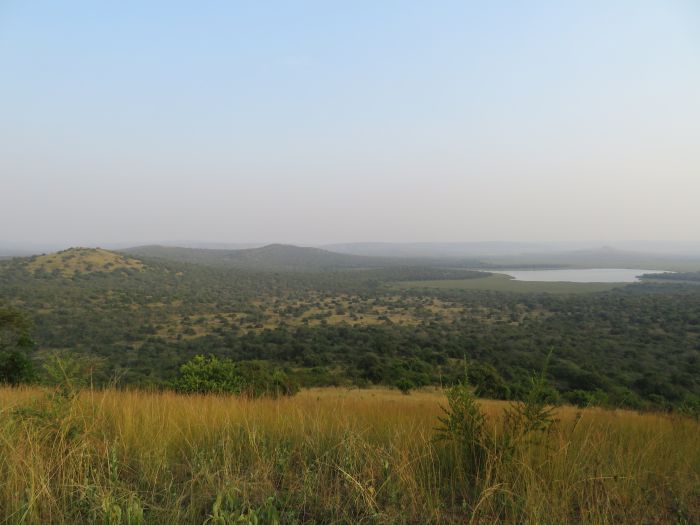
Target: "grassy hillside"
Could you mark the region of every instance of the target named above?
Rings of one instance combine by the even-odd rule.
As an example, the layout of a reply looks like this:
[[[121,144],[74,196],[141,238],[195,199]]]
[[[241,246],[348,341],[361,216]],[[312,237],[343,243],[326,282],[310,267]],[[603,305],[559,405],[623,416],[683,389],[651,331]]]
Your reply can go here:
[[[421,392],[407,396],[384,390],[313,389],[292,398],[251,400],[214,396],[183,396],[170,393],[87,391],[75,398],[51,395],[38,389],[0,389],[0,520],[9,523],[43,524],[104,523],[117,524],[283,523],[395,524],[404,523],[535,523],[546,525],[626,523],[673,524],[700,522],[700,449],[697,445],[700,422],[674,416],[564,407],[556,410],[556,423],[545,433],[538,432],[509,448],[494,444],[485,449],[477,471],[459,443],[436,440],[436,427],[446,401],[441,392]],[[488,435],[504,436],[503,402],[482,402]]]
[[[59,252],[32,257],[30,262],[26,266],[27,270],[35,274],[46,274],[59,275],[63,277],[72,277],[78,274],[87,274],[101,272],[113,272],[119,270],[142,270],[144,266],[140,260],[110,251],[98,248],[72,248]]]

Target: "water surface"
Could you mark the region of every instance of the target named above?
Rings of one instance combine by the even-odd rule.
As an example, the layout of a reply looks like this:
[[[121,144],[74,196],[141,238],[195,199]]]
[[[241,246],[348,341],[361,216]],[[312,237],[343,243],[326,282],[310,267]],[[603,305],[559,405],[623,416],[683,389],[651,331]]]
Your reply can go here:
[[[635,269],[601,268],[594,268],[592,269],[560,269],[538,270],[507,270],[497,271],[489,270],[493,273],[500,273],[512,276],[515,280],[526,281],[549,282],[605,283],[625,283],[638,282],[640,275],[654,273],[664,273],[664,270]]]

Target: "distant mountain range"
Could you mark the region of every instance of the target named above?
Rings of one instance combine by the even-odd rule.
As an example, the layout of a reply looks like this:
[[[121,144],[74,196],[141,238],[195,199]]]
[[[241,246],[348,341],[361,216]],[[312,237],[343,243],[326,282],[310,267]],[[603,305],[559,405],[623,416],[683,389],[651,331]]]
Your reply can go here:
[[[347,268],[366,268],[380,266],[385,262],[376,258],[336,253],[317,248],[278,244],[272,244],[263,247],[231,250],[225,249],[204,249],[162,246],[145,246],[130,248],[121,251],[132,256],[154,258],[171,261],[219,267],[226,267],[270,271],[318,271]]]
[[[613,243],[597,242],[516,242],[487,241],[483,242],[422,242],[406,243],[384,242],[367,242],[332,244],[322,246],[322,248],[339,253],[370,256],[397,257],[471,257],[484,258],[502,256],[541,255],[558,253],[562,254],[605,251],[630,252],[660,255],[700,256],[700,243],[686,243],[639,241],[626,241]]]
[[[549,245],[542,243],[494,242],[471,242],[449,243],[428,242],[406,243],[380,242],[361,242],[353,243],[329,244],[321,247],[334,252],[357,255],[391,257],[475,257],[487,255],[510,255],[545,251],[549,250]]]
[[[473,242],[469,243],[357,243],[328,245],[322,248],[282,244],[256,245],[223,245],[219,248],[201,247],[196,242],[186,246],[152,245],[122,248],[117,251],[134,256],[211,266],[266,271],[324,271],[359,268],[416,267],[491,269],[508,268],[567,267],[616,267],[694,271],[700,266],[700,251],[695,255],[690,244],[685,247],[685,251],[660,253],[619,249],[615,247],[588,247],[572,249],[577,243],[533,243]],[[57,251],[57,249],[22,248],[16,245],[3,248],[0,243],[0,257],[24,256]],[[674,245],[678,251],[681,245]]]
[[[273,244],[262,247],[236,250],[223,250],[187,248],[160,246],[144,246],[125,249],[120,252],[137,257],[147,257],[173,261],[220,267],[226,267],[270,271],[323,271],[358,268],[374,268],[420,266],[467,268],[472,267],[476,268],[483,266],[480,260],[466,258],[416,257],[394,257],[368,256],[339,253],[320,248],[278,244]]]

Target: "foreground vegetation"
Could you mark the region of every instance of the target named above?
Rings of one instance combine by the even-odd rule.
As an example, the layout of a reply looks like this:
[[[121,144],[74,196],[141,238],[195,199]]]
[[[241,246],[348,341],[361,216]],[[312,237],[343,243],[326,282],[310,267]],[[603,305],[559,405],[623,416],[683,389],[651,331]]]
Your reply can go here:
[[[0,518],[8,523],[218,523],[596,523],[700,523],[700,422],[674,415],[561,407],[553,413],[535,402],[533,413],[521,418],[505,402],[485,401],[473,406],[466,391],[452,390],[449,402],[440,391],[420,391],[407,396],[392,390],[310,389],[294,397],[256,399],[113,390],[74,392],[23,387],[0,389]]]

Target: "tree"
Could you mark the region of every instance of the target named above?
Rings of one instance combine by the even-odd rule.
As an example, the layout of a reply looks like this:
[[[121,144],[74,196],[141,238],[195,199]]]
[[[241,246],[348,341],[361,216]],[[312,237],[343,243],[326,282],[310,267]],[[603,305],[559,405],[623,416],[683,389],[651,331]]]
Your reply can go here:
[[[35,377],[35,370],[28,354],[35,345],[29,336],[29,330],[30,324],[26,317],[16,310],[8,308],[0,308],[0,383],[15,385],[32,381]]]

